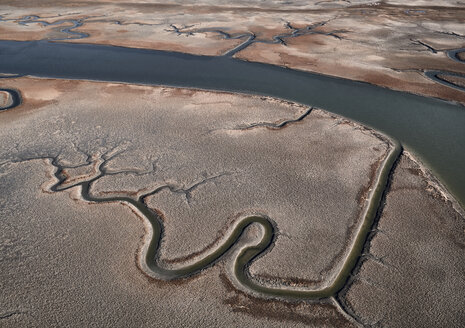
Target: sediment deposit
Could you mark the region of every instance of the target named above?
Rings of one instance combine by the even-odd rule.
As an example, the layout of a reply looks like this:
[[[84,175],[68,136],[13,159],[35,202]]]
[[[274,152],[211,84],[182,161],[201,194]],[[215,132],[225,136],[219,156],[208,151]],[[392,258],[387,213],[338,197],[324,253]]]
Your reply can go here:
[[[247,289],[236,279],[233,268],[239,250],[257,243],[263,235],[263,228],[255,223],[246,228],[232,247],[210,264],[183,278],[165,279],[152,275],[143,254],[153,228],[133,201],[138,202],[160,217],[163,228],[156,260],[161,267],[172,270],[194,264],[220,247],[236,222],[245,217],[257,215],[270,221],[275,230],[271,245],[246,268],[250,279],[260,285],[281,289],[320,290],[331,284],[349,255],[386,159],[395,146],[389,139],[362,126],[320,110],[265,97],[237,95],[199,90],[76,81],[19,78],[8,80],[9,87],[21,90],[23,102],[19,107],[1,113],[2,135],[1,151],[2,207],[2,278],[4,294],[2,319],[7,326],[73,324],[78,310],[81,324],[122,325],[136,322],[142,326],[179,324],[195,326],[242,325],[265,326],[354,326],[379,322],[390,323],[379,309],[368,306],[358,286],[367,289],[366,295],[389,303],[393,323],[404,319],[402,303],[415,299],[414,314],[420,318],[426,299],[421,296],[422,291],[432,290],[437,298],[450,300],[452,308],[460,309],[463,292],[460,288],[439,288],[437,279],[425,280],[410,298],[390,299],[390,289],[400,296],[413,270],[418,276],[428,275],[429,266],[417,266],[395,252],[385,255],[401,243],[410,243],[410,226],[400,232],[387,226],[393,213],[410,213],[409,206],[414,206],[415,215],[405,214],[410,218],[421,217],[424,223],[437,220],[438,229],[428,229],[428,239],[446,245],[447,252],[417,253],[425,263],[440,263],[441,270],[452,273],[441,278],[446,286],[458,285],[465,263],[459,255],[463,250],[463,218],[412,158],[403,155],[387,173],[388,185],[382,187],[373,227],[362,245],[362,255],[351,270],[352,274],[341,290],[323,298],[296,300],[288,295],[274,296]],[[372,279],[366,266],[381,266],[386,280],[379,293],[362,284]],[[410,192],[397,196],[398,178]],[[441,317],[442,322],[454,323],[458,319],[458,315]],[[432,304],[428,308],[434,313],[444,308]],[[395,242],[384,239],[384,233],[395,235]],[[432,316],[423,316],[424,323],[435,323]]]

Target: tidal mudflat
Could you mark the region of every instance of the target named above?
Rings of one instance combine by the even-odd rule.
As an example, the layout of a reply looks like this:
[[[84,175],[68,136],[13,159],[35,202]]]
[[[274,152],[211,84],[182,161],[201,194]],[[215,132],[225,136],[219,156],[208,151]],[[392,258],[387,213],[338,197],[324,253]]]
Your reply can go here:
[[[209,326],[232,325],[275,326],[356,326],[365,324],[405,322],[405,301],[414,298],[408,320],[431,323],[435,313],[451,325],[459,322],[464,292],[459,286],[463,285],[464,219],[410,156],[397,153],[394,163],[387,162],[396,146],[390,139],[372,130],[321,110],[266,97],[238,95],[187,89],[45,79],[19,78],[8,80],[10,87],[22,90],[22,105],[1,113],[2,259],[2,323],[8,326],[29,326],[91,324],[125,326],[130,323],[143,326],[160,325]],[[229,248],[214,260],[182,277],[161,276],[152,270],[150,260],[166,271],[176,271],[200,262],[222,246],[242,219],[255,216],[270,222],[273,229],[271,243],[245,267],[247,279],[256,285],[283,291],[281,295],[270,295],[251,289],[236,276],[235,265],[241,252],[260,242],[265,231],[259,221],[248,225]],[[290,291],[318,291],[330,286],[341,271],[354,245],[387,164],[387,184],[383,185],[373,221],[342,287],[324,296],[297,299]],[[134,203],[140,204],[160,219],[162,230],[153,258],[146,258],[147,246],[154,237],[153,228],[145,212]],[[410,237],[423,239],[420,226],[443,252],[426,251]],[[369,298],[380,298],[391,307],[372,308]],[[412,289],[405,288],[413,271],[421,282]],[[410,223],[401,219],[396,212],[418,220]],[[418,227],[399,228],[395,220]],[[425,294],[425,289],[434,294],[441,306]],[[429,219],[436,223],[441,229],[429,229]],[[416,262],[404,260],[415,251]],[[427,309],[431,317],[424,318],[423,309]],[[448,272],[430,277],[430,272]],[[441,314],[445,306],[451,316]],[[412,191],[402,194],[402,187]]]
[[[406,4],[396,1],[236,1],[210,0],[156,3],[150,0],[124,2],[40,1],[6,0],[0,6],[0,280],[0,325],[6,327],[81,326],[152,327],[406,327],[461,326],[465,320],[465,227],[463,173],[465,62],[463,5],[453,0],[434,4],[418,0]],[[411,93],[445,100],[429,99]]]
[[[60,40],[70,42],[102,44],[172,51],[204,55],[232,56],[243,60],[268,63],[285,67],[362,81],[393,89],[465,103],[463,86],[458,89],[429,78],[428,71],[439,71],[456,74],[459,86],[464,83],[465,64],[448,58],[448,52],[464,47],[465,33],[465,7],[456,1],[447,0],[437,1],[433,4],[425,1],[410,1],[406,4],[391,0],[375,1],[310,1],[296,0],[283,3],[276,1],[229,2],[216,0],[196,1],[166,1],[162,3],[150,1],[133,1],[129,2],[109,1],[93,2],[69,0],[60,2],[52,1],[33,2],[20,0],[10,0],[2,2],[0,14],[0,34],[3,40]],[[457,58],[464,54],[462,50]]]

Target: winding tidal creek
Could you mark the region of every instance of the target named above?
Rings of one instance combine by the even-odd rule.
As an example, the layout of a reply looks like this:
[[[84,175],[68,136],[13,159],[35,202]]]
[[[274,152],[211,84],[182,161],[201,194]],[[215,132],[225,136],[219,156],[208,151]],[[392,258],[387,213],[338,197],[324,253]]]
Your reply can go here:
[[[198,56],[172,52],[99,45],[76,44],[40,41],[0,41],[0,72],[4,73],[54,78],[96,80],[221,90],[272,96],[321,108],[359,122],[382,132],[399,141],[403,147],[412,152],[425,163],[464,207],[465,200],[465,107],[453,103],[390,90],[365,83],[293,70],[265,64],[247,62],[227,57]]]
[[[106,81],[210,89],[272,96],[318,107],[362,123],[386,134],[396,140],[393,148],[380,169],[360,226],[339,272],[328,286],[319,290],[300,288],[274,288],[260,285],[247,274],[248,265],[268,248],[273,242],[275,228],[270,218],[258,215],[245,217],[237,221],[215,250],[201,258],[193,264],[173,270],[163,268],[156,262],[163,233],[163,220],[146,205],[143,198],[137,200],[127,197],[96,198],[90,195],[89,187],[92,182],[105,174],[104,163],[99,166],[100,175],[92,180],[65,187],[63,169],[56,160],[50,159],[55,168],[56,183],[51,189],[58,192],[80,185],[82,198],[91,202],[124,202],[130,204],[150,223],[152,230],[144,247],[141,266],[153,278],[168,280],[183,278],[193,275],[212,265],[234,246],[244,230],[253,223],[261,224],[263,231],[263,236],[258,244],[244,247],[236,255],[234,267],[235,278],[245,289],[269,296],[290,298],[319,299],[333,296],[343,287],[354,267],[366,241],[367,235],[374,221],[393,167],[399,156],[403,147],[412,152],[426,164],[463,206],[465,202],[465,107],[448,102],[390,90],[364,83],[298,71],[265,64],[246,62],[225,56],[219,57],[197,56],[179,53],[98,45],[76,44],[40,41],[0,41],[0,71],[5,77],[29,75],[38,77]],[[15,93],[16,105],[21,101],[19,93]],[[15,90],[3,89],[13,94]]]
[[[146,202],[147,197],[159,191],[159,187],[154,191],[142,195],[136,199],[124,196],[112,197],[97,197],[90,194],[91,185],[96,181],[107,174],[106,164],[108,160],[102,160],[97,167],[98,174],[92,179],[65,185],[67,177],[57,158],[47,158],[54,167],[54,174],[57,181],[50,187],[51,191],[57,192],[79,187],[81,191],[81,198],[89,202],[100,203],[122,202],[131,206],[151,227],[146,237],[139,262],[140,266],[147,275],[153,278],[167,281],[186,278],[197,274],[211,266],[219,260],[229,251],[234,248],[246,229],[253,224],[259,224],[263,230],[263,234],[258,242],[252,245],[245,245],[235,254],[233,269],[234,277],[243,289],[266,296],[289,299],[305,299],[310,300],[334,297],[345,285],[359,258],[380,208],[385,190],[394,167],[401,153],[402,149],[400,144],[394,143],[391,150],[382,164],[376,177],[373,188],[368,197],[369,202],[362,215],[362,222],[358,227],[348,253],[335,277],[325,287],[318,289],[303,287],[278,286],[272,287],[266,286],[253,279],[248,271],[249,265],[258,257],[268,250],[275,240],[276,234],[276,224],[267,215],[259,214],[244,216],[228,227],[228,231],[211,252],[199,256],[194,263],[189,264],[173,269],[166,268],[159,264],[159,256],[164,230],[164,221],[160,214],[149,207]]]

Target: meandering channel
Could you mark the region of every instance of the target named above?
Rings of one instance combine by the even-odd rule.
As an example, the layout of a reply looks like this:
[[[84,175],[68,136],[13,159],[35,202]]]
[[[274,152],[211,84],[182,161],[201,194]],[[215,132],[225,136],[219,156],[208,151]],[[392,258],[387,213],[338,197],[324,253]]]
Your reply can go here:
[[[40,77],[121,82],[233,91],[277,97],[321,108],[339,114],[383,132],[402,143],[396,143],[380,169],[359,227],[337,274],[329,284],[320,289],[287,287],[262,285],[250,275],[248,268],[251,262],[266,251],[273,242],[275,227],[271,218],[260,215],[243,217],[232,225],[225,236],[211,252],[199,256],[195,262],[180,268],[170,269],[161,266],[158,261],[160,242],[163,237],[163,222],[158,213],[148,208],[143,199],[120,197],[101,198],[92,196],[89,191],[93,182],[104,174],[103,166],[99,167],[101,175],[89,180],[64,187],[63,169],[55,159],[49,159],[56,168],[55,175],[57,182],[52,187],[52,191],[61,191],[74,187],[81,187],[81,197],[87,201],[101,203],[118,202],[130,205],[148,222],[151,228],[139,262],[141,267],[149,276],[166,280],[185,278],[196,274],[214,264],[236,245],[243,232],[252,224],[259,224],[264,232],[258,244],[244,247],[236,253],[233,266],[233,277],[242,288],[260,295],[290,299],[315,299],[330,298],[337,302],[335,295],[342,289],[356,264],[378,211],[391,170],[403,146],[421,158],[445,184],[461,203],[465,205],[465,151],[465,107],[443,101],[385,89],[365,83],[287,69],[265,64],[246,62],[228,57],[199,56],[170,52],[99,45],[75,44],[40,41],[0,41],[0,71],[4,77],[29,75]]]
[[[465,202],[465,169],[465,108],[457,104],[391,90],[360,82],[283,68],[266,64],[247,62],[227,57],[194,56],[180,53],[110,46],[39,41],[0,41],[0,72],[14,74],[53,78],[82,79],[210,89],[272,96],[321,108],[359,122],[399,140],[403,147],[415,154],[422,162],[426,164],[463,206]]]
[[[85,38],[89,36],[89,34],[81,32],[74,30],[84,25],[84,19],[60,19],[53,22],[49,22],[36,15],[28,15],[18,19],[6,19],[0,16],[0,21],[13,21],[20,25],[26,26],[30,24],[38,24],[43,27],[52,26],[56,26],[58,31],[63,33],[67,36],[63,38],[58,37],[47,39],[53,41],[79,39]]]
[[[251,32],[239,33],[231,34],[225,31],[218,29],[206,28],[196,29],[192,29],[191,26],[180,28],[173,24],[169,25],[172,29],[171,31],[179,35],[189,36],[198,33],[214,33],[219,35],[226,40],[232,40],[245,39],[242,43],[224,53],[223,56],[230,57],[245,49],[254,43],[273,44],[281,44],[286,45],[286,39],[296,38],[305,35],[315,34],[329,36],[333,37],[339,40],[343,38],[338,34],[346,32],[343,30],[338,30],[327,32],[320,31],[318,28],[326,25],[329,21],[318,22],[301,28],[294,27],[290,22],[286,22],[285,27],[291,32],[278,34],[271,37],[271,40],[257,38],[255,34]]]
[[[20,42],[12,41],[0,41],[0,73],[10,74],[1,77],[9,77],[29,75],[43,77],[74,79],[83,79],[190,87],[270,95],[323,108],[370,126],[400,140],[402,144],[421,158],[446,185],[461,203],[465,205],[465,128],[465,108],[459,105],[389,90],[359,82],[291,70],[264,64],[243,62],[230,57],[255,42],[270,43],[284,43],[284,39],[312,33],[321,33],[312,29],[320,25],[297,29],[288,24],[291,33],[274,36],[272,41],[258,40],[251,33],[232,35],[220,30],[198,30],[194,32],[215,32],[227,39],[246,39],[243,43],[226,53],[223,58],[189,55],[177,53],[96,45],[53,43],[41,41]],[[320,289],[302,287],[298,288],[262,285],[250,275],[248,268],[253,261],[270,247],[274,240],[275,228],[271,218],[261,215],[246,216],[235,222],[213,251],[199,257],[194,263],[175,269],[164,268],[158,261],[161,242],[163,235],[163,221],[158,213],[150,209],[142,198],[135,199],[128,197],[95,197],[90,192],[91,184],[105,175],[104,162],[98,168],[100,174],[89,180],[65,186],[64,168],[53,158],[49,159],[54,167],[57,181],[50,189],[56,192],[81,187],[81,197],[87,201],[101,203],[118,202],[131,205],[151,226],[148,241],[144,246],[140,265],[148,275],[158,279],[170,280],[190,277],[213,265],[235,246],[246,229],[253,224],[259,224],[264,232],[258,244],[244,247],[238,251],[234,259],[234,277],[244,289],[267,296],[298,299],[321,299],[335,296],[344,286],[356,264],[377,214],[392,169],[402,150],[401,144],[394,141],[394,146],[380,168],[361,221],[338,273],[328,285]],[[36,16],[25,16],[18,24],[64,25],[72,24],[58,29],[70,38],[86,38],[88,34],[75,31],[84,21],[69,19],[49,23]],[[461,74],[439,71],[425,71],[425,75],[437,82],[464,91],[464,87],[442,79],[440,75],[465,77]],[[20,93],[12,89],[0,89],[10,95],[14,103],[0,110],[13,108],[21,103]],[[464,63],[457,55],[465,49],[455,49],[448,52],[449,58]],[[185,33],[173,25],[176,33]]]
[[[95,197],[90,191],[92,184],[107,174],[106,165],[109,159],[104,159],[96,162],[96,169],[98,173],[93,177],[73,183],[67,183],[66,167],[62,166],[56,158],[47,158],[55,169],[54,174],[56,180],[54,184],[49,187],[51,191],[58,192],[80,187],[82,199],[90,202],[103,203],[119,202],[130,205],[147,222],[150,227],[142,252],[140,260],[140,266],[146,274],[156,279],[169,280],[186,278],[195,275],[214,264],[236,245],[238,240],[247,228],[253,224],[259,224],[263,229],[263,233],[259,242],[252,246],[243,246],[234,258],[234,277],[241,285],[243,289],[255,292],[262,296],[269,296],[290,299],[319,299],[332,297],[343,288],[355,266],[366,241],[381,204],[382,197],[395,163],[401,153],[402,149],[400,143],[394,142],[390,150],[378,171],[359,225],[338,273],[334,279],[321,289],[316,289],[301,287],[296,288],[279,286],[271,287],[262,285],[253,279],[248,272],[248,268],[252,261],[269,248],[274,241],[275,235],[275,225],[270,218],[263,215],[252,215],[243,217],[232,224],[225,236],[212,251],[198,256],[195,262],[176,269],[167,269],[159,264],[159,253],[164,230],[162,217],[158,213],[147,206],[145,199],[151,192],[140,196],[136,199],[124,196],[110,197]],[[310,109],[305,115],[293,121],[296,122],[305,118],[311,110]]]
[[[424,73],[427,77],[436,82],[455,89],[465,92],[465,86],[454,83],[443,78],[445,76],[462,78],[465,84],[465,74],[454,72],[443,71],[435,70],[426,70]],[[459,48],[457,49],[453,49],[446,51],[448,57],[452,60],[460,63],[465,65],[465,61],[460,58],[459,55],[461,53],[465,53],[465,48]]]

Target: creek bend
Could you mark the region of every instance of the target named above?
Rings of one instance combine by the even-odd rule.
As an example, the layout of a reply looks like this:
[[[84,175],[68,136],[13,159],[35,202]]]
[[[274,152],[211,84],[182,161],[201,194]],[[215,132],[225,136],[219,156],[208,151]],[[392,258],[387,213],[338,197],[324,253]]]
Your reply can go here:
[[[382,132],[400,141],[403,147],[415,154],[442,181],[463,207],[465,203],[465,121],[465,107],[453,103],[391,90],[360,82],[283,68],[266,64],[248,62],[226,57],[198,56],[172,52],[111,46],[37,41],[0,41],[0,72],[51,78],[79,79],[187,87],[265,95],[289,100],[321,108],[359,122]]]
[[[394,137],[416,154],[434,170],[463,204],[465,192],[463,171],[465,142],[465,111],[463,107],[442,101],[389,90],[363,83],[291,70],[264,64],[250,63],[230,58],[198,56],[158,51],[94,45],[41,42],[0,41],[0,72],[6,74],[28,75],[53,78],[83,79],[178,86],[261,94],[282,98],[320,107],[363,123]],[[318,299],[334,296],[345,284],[359,257],[378,210],[393,166],[401,151],[401,145],[396,143],[380,170],[361,223],[338,273],[330,285],[319,290],[262,287],[247,275],[247,266],[273,243],[274,226],[268,217],[257,215],[244,217],[228,229],[229,233],[212,253],[206,254],[193,264],[178,269],[170,270],[159,266],[156,260],[163,233],[162,219],[140,200],[135,200],[128,197],[98,198],[90,196],[89,188],[93,180],[80,183],[82,199],[93,202],[123,202],[132,206],[150,223],[152,230],[143,250],[141,267],[154,278],[169,280],[191,276],[212,265],[234,246],[246,228],[253,223],[259,223],[265,232],[259,244],[245,247],[237,254],[234,264],[234,276],[244,288],[269,296],[291,298]],[[51,162],[56,167],[55,176],[58,181],[51,189],[58,192],[78,185],[62,188],[63,179],[62,170],[57,163]]]
[[[254,280],[248,272],[249,265],[259,256],[268,250],[275,240],[276,226],[270,218],[262,214],[253,214],[241,217],[228,227],[228,231],[217,244],[212,251],[198,256],[195,262],[174,269],[165,268],[159,264],[159,256],[161,244],[163,238],[164,224],[161,214],[147,206],[145,198],[155,192],[149,192],[136,198],[123,196],[109,197],[103,197],[93,196],[90,191],[92,184],[107,174],[106,164],[110,158],[98,160],[94,163],[98,172],[96,176],[83,181],[67,184],[66,167],[60,165],[57,157],[30,158],[30,160],[47,159],[54,168],[54,174],[55,181],[48,189],[54,192],[59,192],[79,187],[82,199],[95,203],[124,203],[132,207],[138,214],[150,227],[146,235],[139,262],[141,269],[150,277],[167,281],[186,278],[197,274],[213,265],[235,246],[247,228],[252,224],[259,224],[263,230],[263,234],[258,243],[251,245],[245,245],[236,250],[233,263],[233,275],[242,288],[249,292],[253,291],[262,296],[294,299],[319,300],[325,298],[331,298],[337,302],[334,297],[344,287],[356,265],[380,208],[385,191],[396,163],[402,151],[401,145],[397,142],[393,141],[390,146],[390,150],[377,172],[372,188],[367,198],[368,202],[363,211],[361,221],[358,225],[353,239],[335,277],[325,286],[320,289],[316,289],[300,287],[296,288],[275,286],[271,287],[262,285]]]
[[[446,80],[444,77],[456,77],[465,80],[465,74],[455,72],[451,72],[434,70],[426,70],[424,73],[426,77],[436,82],[455,89],[465,92],[465,86],[457,84]],[[454,49],[446,51],[448,58],[458,63],[465,64],[465,61],[460,58],[460,54],[465,52],[465,48],[457,48],[459,49]]]

